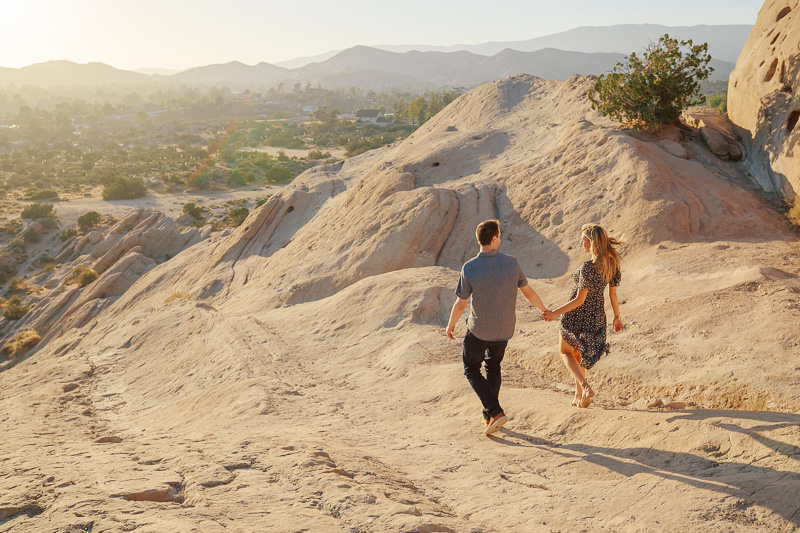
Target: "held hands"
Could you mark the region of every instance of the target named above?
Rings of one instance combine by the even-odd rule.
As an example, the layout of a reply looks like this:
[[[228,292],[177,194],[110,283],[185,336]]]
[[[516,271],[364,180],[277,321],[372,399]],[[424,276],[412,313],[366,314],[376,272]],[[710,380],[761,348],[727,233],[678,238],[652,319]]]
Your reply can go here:
[[[547,310],[543,310],[541,313],[542,318],[547,322],[552,321],[558,316],[556,313],[548,309]]]

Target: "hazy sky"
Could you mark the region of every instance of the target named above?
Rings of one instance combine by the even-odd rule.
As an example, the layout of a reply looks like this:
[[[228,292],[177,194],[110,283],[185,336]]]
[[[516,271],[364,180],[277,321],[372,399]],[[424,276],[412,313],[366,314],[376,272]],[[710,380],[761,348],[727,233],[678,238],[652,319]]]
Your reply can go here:
[[[707,24],[754,24],[763,1],[751,0],[419,0],[284,0],[280,1],[232,0],[0,0],[0,67],[18,67],[55,59],[65,59],[81,63],[96,61],[124,69],[160,67],[178,69],[237,60],[251,65],[263,61],[271,63],[358,45],[405,44],[451,45],[528,39],[581,26],[602,26],[627,23],[654,23],[672,26]]]

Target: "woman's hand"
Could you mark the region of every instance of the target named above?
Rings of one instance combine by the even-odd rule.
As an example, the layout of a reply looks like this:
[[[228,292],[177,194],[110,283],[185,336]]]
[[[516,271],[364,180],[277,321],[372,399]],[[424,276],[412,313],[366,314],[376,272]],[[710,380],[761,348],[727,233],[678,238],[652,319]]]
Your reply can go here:
[[[613,323],[613,328],[616,334],[620,333],[623,329],[623,324],[621,318],[617,317],[615,317]]]
[[[549,310],[544,310],[546,311],[542,311],[541,315],[544,320],[549,322],[550,321],[554,320],[558,315],[554,312]]]

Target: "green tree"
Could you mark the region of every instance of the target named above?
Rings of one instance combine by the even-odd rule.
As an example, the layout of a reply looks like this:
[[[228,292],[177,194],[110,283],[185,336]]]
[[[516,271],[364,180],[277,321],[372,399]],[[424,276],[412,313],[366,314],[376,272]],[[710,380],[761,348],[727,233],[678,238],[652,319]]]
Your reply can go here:
[[[417,120],[417,125],[419,125],[419,118],[422,117],[424,122],[424,115],[425,109],[427,105],[424,97],[420,96],[410,101],[408,105],[408,115],[411,120]]]
[[[699,92],[699,82],[706,79],[713,70],[708,64],[710,60],[707,43],[695,46],[691,40],[680,41],[665,34],[655,43],[650,43],[640,57],[635,52],[614,67],[611,73],[599,77],[588,93],[593,108],[619,122],[632,121],[637,129],[650,129],[659,124],[671,123],[679,117],[682,109],[694,101],[701,102],[706,100]]]
[[[98,212],[94,211],[90,211],[78,217],[77,222],[78,226],[83,230],[86,230],[94,227],[100,224],[102,217]]]

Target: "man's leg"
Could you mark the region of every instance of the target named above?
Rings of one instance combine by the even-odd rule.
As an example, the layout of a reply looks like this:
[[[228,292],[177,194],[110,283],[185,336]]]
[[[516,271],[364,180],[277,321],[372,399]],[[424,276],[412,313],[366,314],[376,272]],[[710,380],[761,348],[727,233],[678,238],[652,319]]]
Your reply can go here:
[[[503,359],[507,344],[507,342],[494,342],[489,344],[485,358],[486,372],[486,377],[489,384],[494,392],[495,396],[498,400],[499,407],[499,393],[502,381],[500,364]]]
[[[484,408],[483,413],[484,419],[489,419],[496,415],[502,411],[499,404],[496,392],[481,372],[481,367],[484,361],[487,357],[487,344],[467,331],[463,344],[463,358],[464,372],[470,384],[475,392],[478,396]]]

